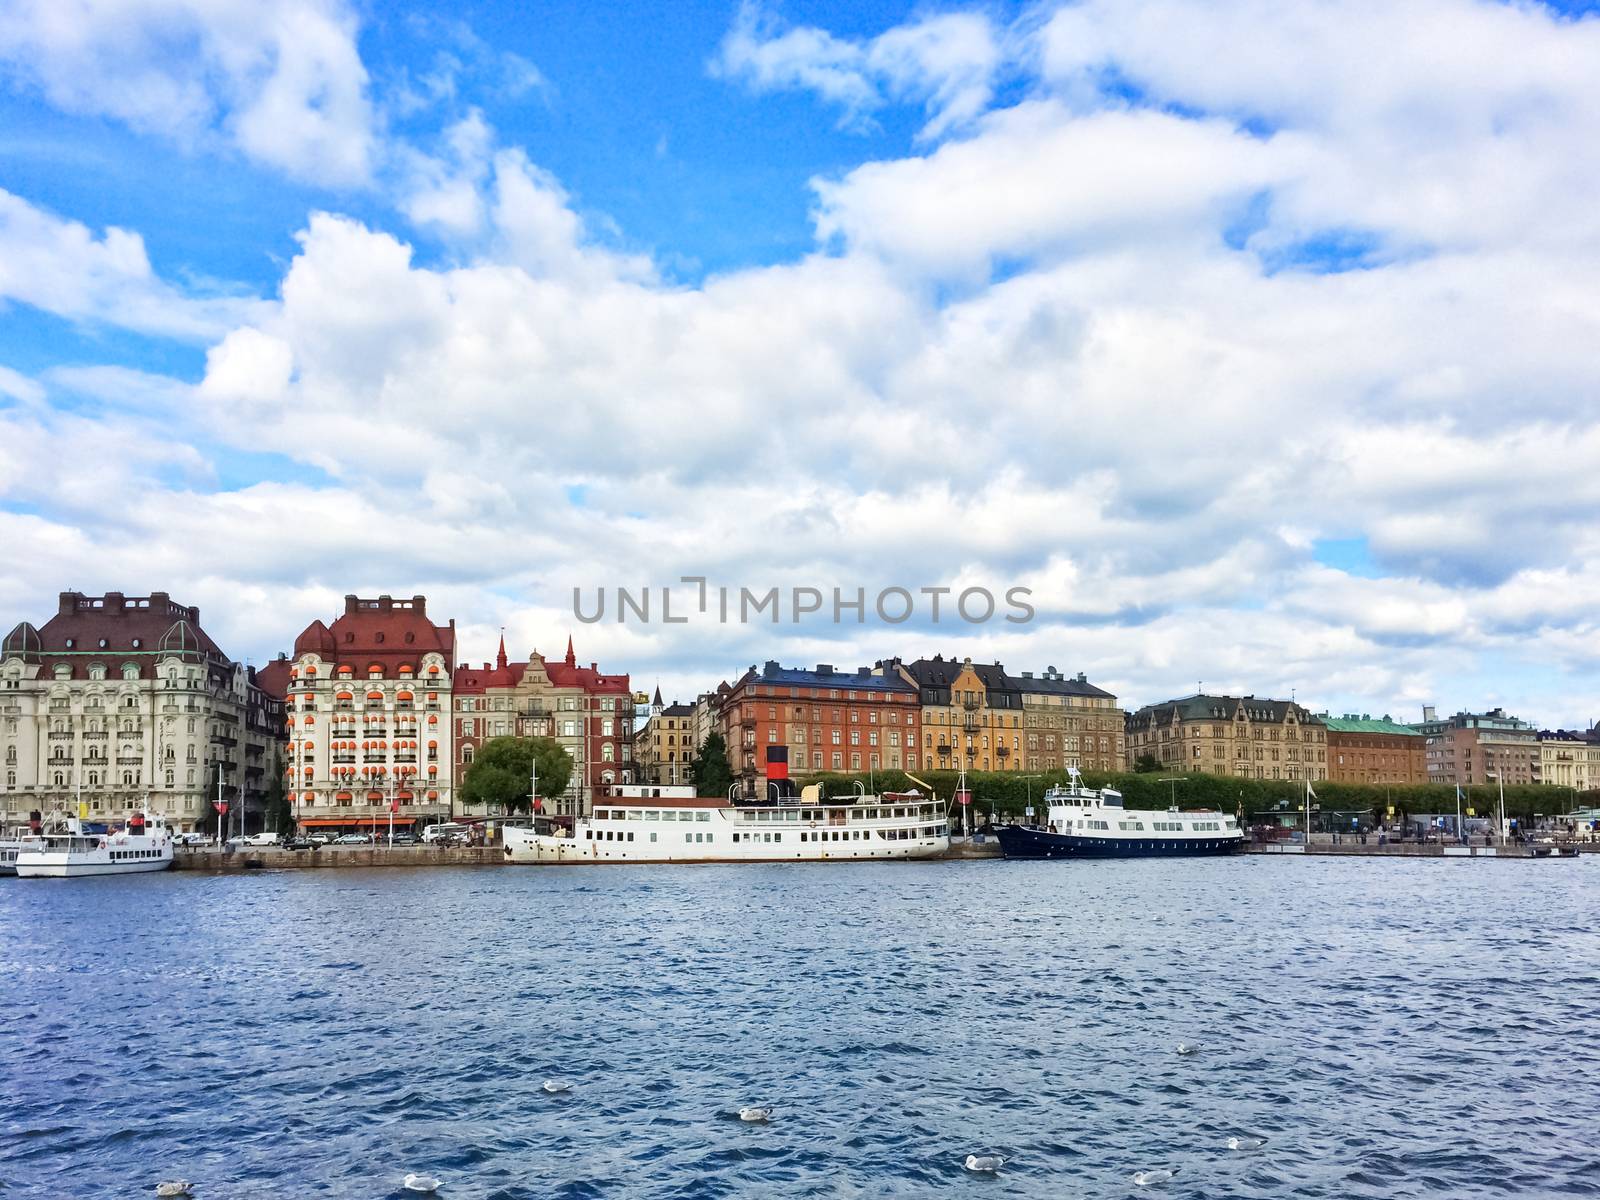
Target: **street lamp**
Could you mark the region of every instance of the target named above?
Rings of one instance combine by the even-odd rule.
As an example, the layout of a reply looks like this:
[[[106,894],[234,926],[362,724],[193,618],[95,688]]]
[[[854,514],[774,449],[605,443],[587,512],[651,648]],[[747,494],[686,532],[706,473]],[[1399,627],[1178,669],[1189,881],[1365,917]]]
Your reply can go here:
[[[1498,787],[1498,803],[1497,824],[1500,844],[1504,846],[1505,836],[1505,815],[1503,774],[1498,771],[1493,772],[1486,772],[1487,777],[1496,779]]]
[[[1184,777],[1163,777],[1158,780],[1160,782],[1167,782],[1172,785],[1170,789],[1171,801],[1171,808],[1176,810],[1176,796],[1175,794],[1177,782],[1186,781]]]

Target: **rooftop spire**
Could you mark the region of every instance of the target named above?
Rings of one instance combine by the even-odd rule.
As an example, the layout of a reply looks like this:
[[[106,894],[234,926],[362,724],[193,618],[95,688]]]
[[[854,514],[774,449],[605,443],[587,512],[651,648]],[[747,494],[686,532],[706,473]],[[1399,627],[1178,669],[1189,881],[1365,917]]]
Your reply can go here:
[[[507,668],[508,661],[504,637],[504,629],[502,626],[496,662],[497,669],[503,670]]]
[[[576,660],[572,636],[569,633],[569,639],[565,659],[566,665],[570,667],[575,666]]]

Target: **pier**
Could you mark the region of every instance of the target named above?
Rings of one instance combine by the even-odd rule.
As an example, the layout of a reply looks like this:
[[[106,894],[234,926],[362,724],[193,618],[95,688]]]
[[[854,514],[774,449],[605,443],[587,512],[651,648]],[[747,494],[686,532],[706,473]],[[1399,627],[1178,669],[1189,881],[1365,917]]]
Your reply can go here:
[[[1536,860],[1553,859],[1576,859],[1583,853],[1600,853],[1600,843],[1527,843],[1490,846],[1408,842],[1362,843],[1352,840],[1343,840],[1337,844],[1330,841],[1306,843],[1282,841],[1250,843],[1246,853],[1264,855],[1291,855],[1325,857],[1474,858]]]

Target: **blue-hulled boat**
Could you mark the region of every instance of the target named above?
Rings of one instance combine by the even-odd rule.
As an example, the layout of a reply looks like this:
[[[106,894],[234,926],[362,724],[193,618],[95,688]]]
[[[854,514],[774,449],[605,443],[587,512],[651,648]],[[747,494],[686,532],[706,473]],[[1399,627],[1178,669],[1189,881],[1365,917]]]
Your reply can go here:
[[[1121,793],[1111,789],[1084,788],[1078,770],[1070,769],[1071,786],[1051,788],[1044,795],[1045,825],[1008,825],[997,828],[996,835],[1005,857],[1025,859],[1215,856],[1241,852],[1246,846],[1245,834],[1234,817],[1216,811],[1126,810]]]

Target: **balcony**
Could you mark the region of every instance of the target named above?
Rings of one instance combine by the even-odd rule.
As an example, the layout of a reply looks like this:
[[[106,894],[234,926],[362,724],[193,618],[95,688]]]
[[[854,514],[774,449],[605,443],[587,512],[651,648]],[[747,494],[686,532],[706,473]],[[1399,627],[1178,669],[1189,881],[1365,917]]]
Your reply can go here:
[[[961,702],[961,707],[968,711],[975,711],[979,709],[981,705],[981,701],[975,697],[966,697]]]
[[[116,761],[119,766],[142,766],[144,759],[140,756],[118,756]]]
[[[964,717],[963,724],[963,730],[966,732],[977,732],[981,727],[979,719],[976,714],[969,714]]]
[[[71,740],[73,736],[72,731],[68,730],[59,731],[51,730],[48,735],[49,739],[54,740]]]
[[[1010,748],[1003,745],[996,747],[995,754],[1002,759],[1004,759],[1008,757],[1010,753]]]
[[[941,742],[936,745],[937,754],[944,755],[948,755],[952,748],[950,744],[946,742]]]
[[[745,728],[752,728],[756,726],[757,722],[757,718],[751,714],[739,717],[738,726]]]

